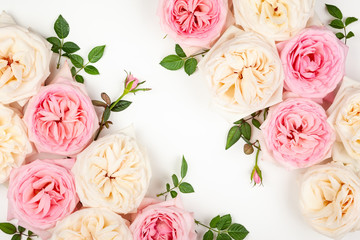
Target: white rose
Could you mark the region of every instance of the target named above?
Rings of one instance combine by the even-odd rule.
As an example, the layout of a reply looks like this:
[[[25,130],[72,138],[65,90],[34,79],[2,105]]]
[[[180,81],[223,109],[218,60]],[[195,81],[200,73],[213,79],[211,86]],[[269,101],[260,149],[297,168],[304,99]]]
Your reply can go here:
[[[240,119],[254,112],[275,104],[282,100],[282,96],[284,77],[282,66],[274,43],[267,40],[254,32],[245,32],[233,26],[231,26],[205,56],[199,66],[209,83],[215,97],[214,98],[215,103],[220,109],[231,121]]]
[[[351,168],[360,178],[360,161],[357,160],[349,156],[349,155],[341,142],[336,142],[333,147],[332,152],[332,158],[334,162],[341,164],[349,168]]]
[[[287,40],[294,36],[299,31],[306,27],[307,23],[310,18],[314,14],[315,0],[233,0],[236,23],[242,26],[246,30],[252,30],[276,41],[282,41]]]
[[[328,120],[334,127],[336,131],[337,136],[336,145],[343,145],[348,155],[356,162],[355,165],[360,165],[360,83],[350,79],[345,76],[343,82],[335,98],[333,103],[330,107],[327,112],[329,116]],[[338,151],[337,154],[340,154],[345,151]],[[341,149],[341,147],[338,147],[337,150]],[[338,158],[346,158],[346,156]]]
[[[28,139],[26,126],[19,116],[11,109],[0,104],[0,184],[8,180],[11,170],[22,165],[25,159],[26,155],[32,152],[32,147]]]
[[[358,230],[360,226],[360,179],[348,168],[339,164],[332,163],[325,165],[319,165],[309,168],[302,178],[300,200],[302,211],[305,217],[315,230],[329,237],[336,239],[343,237],[346,233]]]
[[[44,82],[49,75],[49,66],[52,53],[50,49],[50,45],[43,37],[31,32],[27,29],[17,25],[11,17],[4,12],[0,16],[0,103],[6,104],[14,102],[18,102],[20,105],[24,105],[29,98],[37,93]]]
[[[86,208],[78,211],[72,214],[61,221],[57,223],[56,227],[54,228],[51,240],[81,240],[85,239],[100,240],[133,240],[132,234],[127,225],[127,223],[121,216],[114,213],[107,209],[103,208]]]
[[[95,141],[82,152],[78,155],[77,160],[72,170],[75,177],[76,186],[79,197],[84,206],[89,207],[106,207],[117,213],[124,214],[135,211],[143,199],[147,191],[151,175],[151,171],[147,157],[141,150],[133,138],[124,134],[112,134],[99,139]]]

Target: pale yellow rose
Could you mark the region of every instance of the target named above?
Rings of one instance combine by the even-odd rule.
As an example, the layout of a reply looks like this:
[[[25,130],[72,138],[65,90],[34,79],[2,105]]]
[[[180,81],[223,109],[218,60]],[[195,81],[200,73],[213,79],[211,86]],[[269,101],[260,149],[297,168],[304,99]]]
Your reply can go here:
[[[315,230],[329,237],[336,239],[343,237],[346,233],[359,230],[360,224],[360,180],[351,169],[339,164],[332,163],[325,165],[319,165],[309,168],[302,178],[300,197],[301,209],[306,219]]]
[[[306,27],[308,20],[314,15],[315,0],[233,0],[234,6],[234,12],[237,24],[242,26],[246,30],[252,30],[276,41],[282,41],[287,40],[294,36],[299,31]]]
[[[117,213],[125,214],[135,211],[143,199],[148,188],[151,175],[151,171],[147,157],[139,147],[134,138],[121,133],[117,134],[108,135],[97,140],[87,147],[83,152],[78,155],[77,160],[72,170],[75,177],[76,186],[79,197],[84,206],[89,207],[106,207]]]
[[[282,96],[284,77],[282,66],[275,45],[273,41],[269,41],[254,32],[245,32],[236,27],[231,26],[224,34],[221,38],[211,49],[202,60],[199,66],[206,78],[214,95],[214,101],[216,105],[229,120],[237,120],[259,110],[275,104],[282,100]]]
[[[7,104],[14,102],[18,102],[20,105],[24,105],[29,98],[37,93],[49,75],[49,66],[52,54],[50,45],[44,38],[39,35],[29,31],[29,30],[16,24],[12,18],[4,12],[0,16],[0,103]]]
[[[330,107],[327,112],[329,116],[328,121],[332,124],[336,131],[337,137],[335,145],[339,145],[334,148],[333,152],[338,156],[337,159],[343,159],[342,162],[349,162],[349,159],[352,159],[352,166],[360,166],[360,83],[349,78],[345,77],[332,105]]]
[[[86,208],[88,209],[83,209],[76,212],[67,217],[63,220],[57,223],[56,227],[54,228],[53,233],[51,240],[83,240],[87,239],[96,240],[131,240],[133,239],[131,231],[129,230],[127,222],[119,215],[116,214],[105,208]]]
[[[32,152],[32,147],[28,139],[26,126],[25,125],[21,118],[17,115],[16,110],[3,106],[5,105],[0,104],[0,184],[8,180],[11,170],[22,165],[25,159],[26,155]]]

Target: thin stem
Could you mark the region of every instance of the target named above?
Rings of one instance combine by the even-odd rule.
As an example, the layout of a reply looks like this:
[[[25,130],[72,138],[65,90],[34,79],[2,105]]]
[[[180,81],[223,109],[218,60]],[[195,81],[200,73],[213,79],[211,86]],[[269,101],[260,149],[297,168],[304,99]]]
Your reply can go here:
[[[258,148],[256,154],[255,166],[258,166],[258,163],[259,153],[261,150],[262,149]]]
[[[80,68],[76,73],[75,76],[89,64],[91,62],[88,62]]]
[[[188,57],[186,59],[201,55],[206,53],[211,49],[206,49],[208,50],[205,50],[202,52],[195,54],[191,55]]]
[[[115,107],[120,100],[127,94],[130,93],[125,89],[122,95],[112,104],[111,103],[110,110],[111,110]]]
[[[60,66],[60,62],[62,54],[62,49],[64,41],[64,39],[61,39],[61,46],[59,50],[59,56],[57,64],[57,68],[58,70]]]
[[[206,228],[214,232],[220,233],[220,231],[212,228],[206,225],[195,219],[196,220],[194,220],[196,224]]]
[[[183,180],[183,177],[178,184],[179,185],[175,186],[167,191],[156,195],[158,197],[162,196],[169,193],[170,192],[175,189],[179,187]]]
[[[347,36],[346,38],[347,34],[346,27],[344,27],[344,31],[345,37],[344,36],[345,41],[344,39],[345,45],[347,42]]]

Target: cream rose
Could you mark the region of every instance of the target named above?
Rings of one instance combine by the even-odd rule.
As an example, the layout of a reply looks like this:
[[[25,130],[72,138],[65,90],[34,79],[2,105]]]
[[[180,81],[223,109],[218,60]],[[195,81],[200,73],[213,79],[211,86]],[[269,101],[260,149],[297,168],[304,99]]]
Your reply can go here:
[[[306,27],[308,20],[314,15],[315,0],[233,0],[236,23],[242,26],[246,30],[252,30],[276,41],[281,41],[290,39],[292,37],[299,31]]]
[[[284,75],[281,62],[274,43],[267,40],[254,32],[245,32],[232,25],[224,34],[220,39],[206,55],[199,66],[207,79],[214,94],[215,98],[215,104],[220,108],[222,112],[226,113],[231,120],[237,120],[251,114],[256,111],[278,103],[282,100],[282,92],[284,79]]]
[[[348,155],[356,161],[358,166],[360,163],[360,83],[345,77],[341,86],[335,98],[333,103],[327,111],[329,116],[328,120],[334,127],[336,131],[337,135],[336,145],[341,145],[344,147]],[[341,146],[340,146],[336,148],[337,154],[345,153],[341,150]],[[341,158],[347,158],[346,157],[338,157]]]
[[[346,233],[358,230],[360,226],[360,180],[349,168],[333,163],[325,165],[318,165],[308,169],[302,178],[300,200],[301,208],[305,217],[315,230],[329,237],[336,239],[343,237]]]
[[[6,104],[14,102],[18,102],[20,105],[24,105],[29,98],[37,93],[44,82],[49,75],[49,66],[52,54],[50,45],[43,37],[31,32],[27,29],[17,25],[9,15],[4,12],[0,16],[0,103]]]
[[[76,186],[80,199],[84,206],[89,207],[107,207],[115,212],[125,214],[135,211],[144,197],[148,187],[151,175],[149,163],[147,158],[133,138],[124,134],[113,134],[104,137],[94,142],[78,155],[77,160],[72,170],[75,176]]]
[[[132,234],[127,226],[127,222],[120,216],[116,214],[105,208],[86,208],[88,209],[83,209],[74,213],[58,223],[54,230],[51,240],[80,240],[84,239],[103,240],[132,240]]]
[[[32,147],[28,139],[26,126],[19,116],[15,112],[15,110],[13,110],[0,104],[0,184],[8,180],[11,170],[14,168],[21,166],[25,159],[26,155],[32,152]]]

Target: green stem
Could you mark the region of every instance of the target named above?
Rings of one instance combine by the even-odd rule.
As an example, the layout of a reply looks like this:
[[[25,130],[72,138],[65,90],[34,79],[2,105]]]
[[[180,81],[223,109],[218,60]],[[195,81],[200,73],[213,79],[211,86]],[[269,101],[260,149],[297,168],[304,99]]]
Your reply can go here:
[[[347,36],[346,38],[347,34],[346,27],[344,27],[344,31],[345,37],[344,36],[345,41],[344,39],[345,45],[347,42]]]
[[[57,68],[58,70],[60,66],[60,62],[62,54],[62,49],[64,41],[64,39],[61,39],[61,46],[59,50],[59,56],[57,64]]]
[[[111,104],[110,109],[111,111],[123,97],[129,93],[126,89],[125,89],[123,93],[115,102]]]
[[[256,156],[255,167],[258,167],[258,163],[259,153],[261,150],[261,149],[259,146],[257,149]]]
[[[188,57],[186,57],[186,59],[193,58],[193,57],[201,55],[206,53],[211,49],[206,49],[208,50],[205,50],[202,52],[195,54],[191,55]]]
[[[89,64],[91,62],[88,62],[80,68],[76,73],[75,76]]]
[[[218,233],[222,233],[220,231],[212,228],[206,225],[195,219],[196,220],[194,220],[196,224],[206,228],[212,231]]]
[[[156,195],[158,197],[162,196],[169,193],[170,192],[175,189],[179,187],[183,180],[184,179],[181,179],[177,186],[175,186],[167,191]]]

